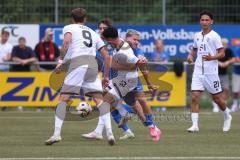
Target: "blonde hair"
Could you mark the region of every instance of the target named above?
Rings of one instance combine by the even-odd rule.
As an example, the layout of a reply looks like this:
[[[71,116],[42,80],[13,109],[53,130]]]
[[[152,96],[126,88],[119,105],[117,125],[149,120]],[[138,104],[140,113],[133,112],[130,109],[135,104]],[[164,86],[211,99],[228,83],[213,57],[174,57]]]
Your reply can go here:
[[[222,38],[221,41],[223,43],[224,43],[228,44],[229,42],[230,41],[226,38]]]
[[[126,37],[132,37],[130,36],[135,35],[140,36],[141,35],[140,32],[139,32],[136,30],[132,29],[128,29],[126,35]]]

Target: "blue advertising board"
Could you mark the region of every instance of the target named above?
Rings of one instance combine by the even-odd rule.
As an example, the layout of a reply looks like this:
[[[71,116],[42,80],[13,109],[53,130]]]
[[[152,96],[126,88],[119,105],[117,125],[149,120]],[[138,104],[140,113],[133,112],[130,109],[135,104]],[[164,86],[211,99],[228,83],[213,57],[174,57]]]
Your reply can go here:
[[[147,57],[154,51],[154,41],[158,39],[164,40],[165,45],[165,49],[171,54],[169,55],[179,58],[186,58],[187,54],[190,52],[193,41],[194,34],[201,29],[199,25],[168,25],[164,26],[158,25],[116,25],[119,31],[120,37],[124,38],[125,34],[128,29],[133,29],[138,30],[141,34],[141,47]],[[235,46],[240,46],[240,25],[214,25],[213,28],[220,36],[228,39],[230,43],[230,47],[235,50],[238,48]],[[63,25],[40,25],[40,37],[44,37],[44,30],[48,27],[53,28],[54,34],[54,42],[61,46],[63,36],[62,31]],[[89,27],[97,31],[97,25],[89,25]]]

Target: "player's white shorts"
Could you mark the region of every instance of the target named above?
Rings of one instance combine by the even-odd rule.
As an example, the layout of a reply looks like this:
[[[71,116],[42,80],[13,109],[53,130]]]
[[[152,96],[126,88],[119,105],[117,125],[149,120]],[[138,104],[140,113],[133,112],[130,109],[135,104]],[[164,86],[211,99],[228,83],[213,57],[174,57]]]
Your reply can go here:
[[[204,75],[198,74],[193,74],[191,88],[192,91],[204,91],[206,88],[208,92],[212,94],[216,94],[222,92],[222,88],[220,82],[219,76],[216,74],[208,74]]]
[[[232,76],[232,92],[236,93],[240,92],[240,75],[233,73]]]
[[[101,80],[96,69],[87,68],[87,66],[82,66],[75,68],[68,71],[64,80],[64,83],[61,89],[61,93],[76,94],[80,94],[80,89],[82,88],[85,94],[92,92],[103,92]]]

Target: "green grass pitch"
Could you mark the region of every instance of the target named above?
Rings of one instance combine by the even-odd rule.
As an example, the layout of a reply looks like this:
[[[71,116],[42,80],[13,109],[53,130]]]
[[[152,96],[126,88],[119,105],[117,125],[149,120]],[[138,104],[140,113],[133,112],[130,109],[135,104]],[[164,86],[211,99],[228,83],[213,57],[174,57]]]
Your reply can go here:
[[[109,146],[106,140],[97,141],[95,140],[86,140],[79,136],[83,133],[87,133],[95,128],[97,123],[97,119],[85,122],[73,121],[68,121],[64,123],[62,134],[62,141],[51,146],[45,146],[44,141],[50,137],[53,131],[54,117],[54,111],[45,111],[41,113],[37,113],[33,111],[19,112],[12,111],[6,112],[0,112],[0,158],[23,158],[30,157],[43,158],[50,157],[54,158],[61,157],[65,158],[102,157],[124,158],[125,157],[210,157],[240,157],[240,113],[234,113],[233,115],[232,128],[229,133],[222,133],[223,118],[222,113],[213,113],[205,111],[200,115],[200,132],[196,134],[187,133],[186,130],[191,124],[190,119],[179,118],[175,119],[173,118],[186,113],[179,110],[173,110],[165,113],[161,113],[161,118],[157,119],[157,123],[163,132],[160,141],[157,143],[152,141],[148,133],[148,128],[144,127],[141,123],[135,120],[130,121],[130,126],[135,134],[136,138],[132,140],[125,140],[121,141],[117,139],[122,135],[121,130],[117,128],[114,122],[112,120],[114,134],[117,140],[115,146]]]

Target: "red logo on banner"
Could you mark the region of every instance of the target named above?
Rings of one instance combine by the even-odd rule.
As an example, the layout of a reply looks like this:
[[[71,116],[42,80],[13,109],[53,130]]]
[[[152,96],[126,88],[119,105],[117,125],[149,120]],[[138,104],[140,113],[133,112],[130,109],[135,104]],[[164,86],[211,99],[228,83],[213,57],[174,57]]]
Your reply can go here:
[[[232,38],[231,42],[232,46],[240,46],[240,38]]]

